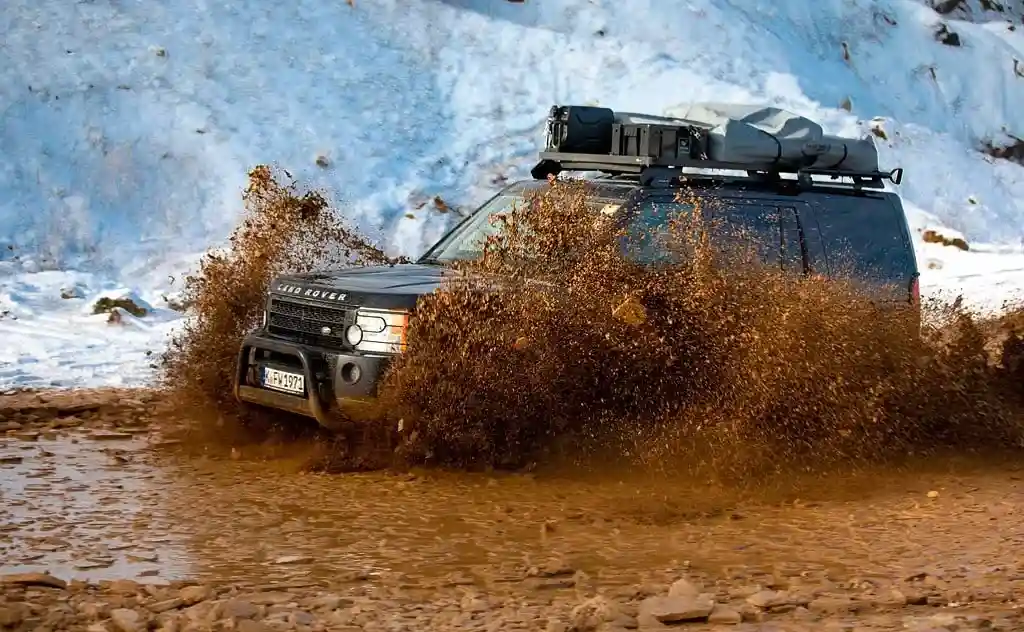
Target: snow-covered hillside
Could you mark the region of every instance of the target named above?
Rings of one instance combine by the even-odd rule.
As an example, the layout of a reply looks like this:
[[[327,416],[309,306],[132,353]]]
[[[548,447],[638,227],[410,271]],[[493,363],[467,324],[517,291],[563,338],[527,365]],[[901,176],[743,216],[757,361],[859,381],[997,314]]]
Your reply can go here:
[[[628,111],[666,112],[698,100],[770,102],[822,121],[831,133],[860,135],[878,127],[884,166],[903,166],[907,173],[902,189],[915,229],[965,236],[972,252],[934,244],[918,244],[926,289],[963,289],[975,302],[999,302],[1024,283],[1024,167],[980,153],[983,144],[1006,145],[1024,134],[1024,31],[1021,2],[965,0],[525,0],[359,0],[229,1],[219,0],[4,0],[0,26],[0,313],[0,383],[92,383],[146,380],[147,348],[158,352],[170,321],[161,298],[204,249],[222,242],[235,223],[246,169],[259,162],[276,162],[304,181],[333,191],[355,220],[395,251],[415,254],[444,231],[443,216],[404,216],[417,201],[432,194],[468,206],[484,198],[499,178],[524,176],[536,149],[545,112],[555,102],[595,102]],[[119,285],[134,289],[159,309],[126,329],[83,320],[78,303]],[[58,298],[70,275],[85,285],[85,299]]]

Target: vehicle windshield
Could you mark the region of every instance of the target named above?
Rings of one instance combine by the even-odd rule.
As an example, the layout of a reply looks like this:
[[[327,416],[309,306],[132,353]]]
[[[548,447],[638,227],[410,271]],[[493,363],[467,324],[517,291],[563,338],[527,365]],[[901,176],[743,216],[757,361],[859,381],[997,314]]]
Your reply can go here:
[[[499,195],[491,200],[430,249],[423,258],[424,262],[443,263],[479,259],[482,255],[487,238],[499,232],[500,224],[497,217],[508,213],[525,203],[525,198],[517,195]]]
[[[497,217],[509,213],[527,203],[527,199],[520,195],[510,194],[496,196],[429,250],[420,261],[427,263],[444,263],[479,259],[483,254],[483,249],[488,237],[497,234],[502,226]],[[621,205],[621,201],[595,199],[588,205],[596,212],[615,213]]]

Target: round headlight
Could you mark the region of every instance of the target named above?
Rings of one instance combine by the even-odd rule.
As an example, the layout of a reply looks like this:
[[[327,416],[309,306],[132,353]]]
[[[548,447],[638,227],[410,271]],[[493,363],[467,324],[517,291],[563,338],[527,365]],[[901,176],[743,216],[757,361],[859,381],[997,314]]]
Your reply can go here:
[[[358,325],[352,324],[345,331],[345,340],[352,346],[356,346],[363,340],[363,331]]]

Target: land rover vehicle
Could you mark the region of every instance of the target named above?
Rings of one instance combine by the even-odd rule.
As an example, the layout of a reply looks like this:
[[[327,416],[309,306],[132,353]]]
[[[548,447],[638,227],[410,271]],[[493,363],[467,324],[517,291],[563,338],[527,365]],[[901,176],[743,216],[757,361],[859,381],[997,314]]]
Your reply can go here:
[[[529,179],[508,185],[456,226],[414,263],[280,276],[270,284],[263,324],[245,338],[239,351],[234,395],[240,401],[310,416],[329,429],[373,406],[377,383],[390,362],[405,347],[405,331],[419,297],[434,290],[449,271],[448,262],[479,257],[484,237],[497,228],[488,218],[505,211],[561,173],[598,173],[591,182],[594,206],[630,228],[653,229],[682,204],[677,195],[683,177],[691,194],[713,200],[709,219],[744,228],[762,261],[800,274],[849,275],[875,289],[880,301],[897,308],[919,309],[918,270],[909,230],[899,196],[885,189],[885,180],[899,185],[903,171],[880,172],[872,139],[849,139],[825,135],[817,124],[779,109],[750,106],[705,104],[694,106],[684,118],[655,117],[582,106],[553,106],[547,124],[547,144]],[[648,246],[628,256],[658,257]]]

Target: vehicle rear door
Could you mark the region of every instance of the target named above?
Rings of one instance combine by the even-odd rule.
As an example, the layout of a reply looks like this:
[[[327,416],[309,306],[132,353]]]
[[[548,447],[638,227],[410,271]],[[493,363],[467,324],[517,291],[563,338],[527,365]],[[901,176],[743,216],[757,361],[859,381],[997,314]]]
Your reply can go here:
[[[740,197],[717,197],[707,203],[709,226],[712,243],[718,248],[735,247],[755,255],[762,263],[791,272],[802,273],[808,270],[808,254],[798,209],[801,204],[772,198]]]
[[[819,193],[808,195],[812,211],[804,222],[812,223],[820,236],[827,271],[831,278],[846,278],[867,289],[883,303],[896,302],[907,303],[911,298],[912,287],[917,276],[917,267],[902,211],[885,195],[869,192],[859,195],[850,195]]]

